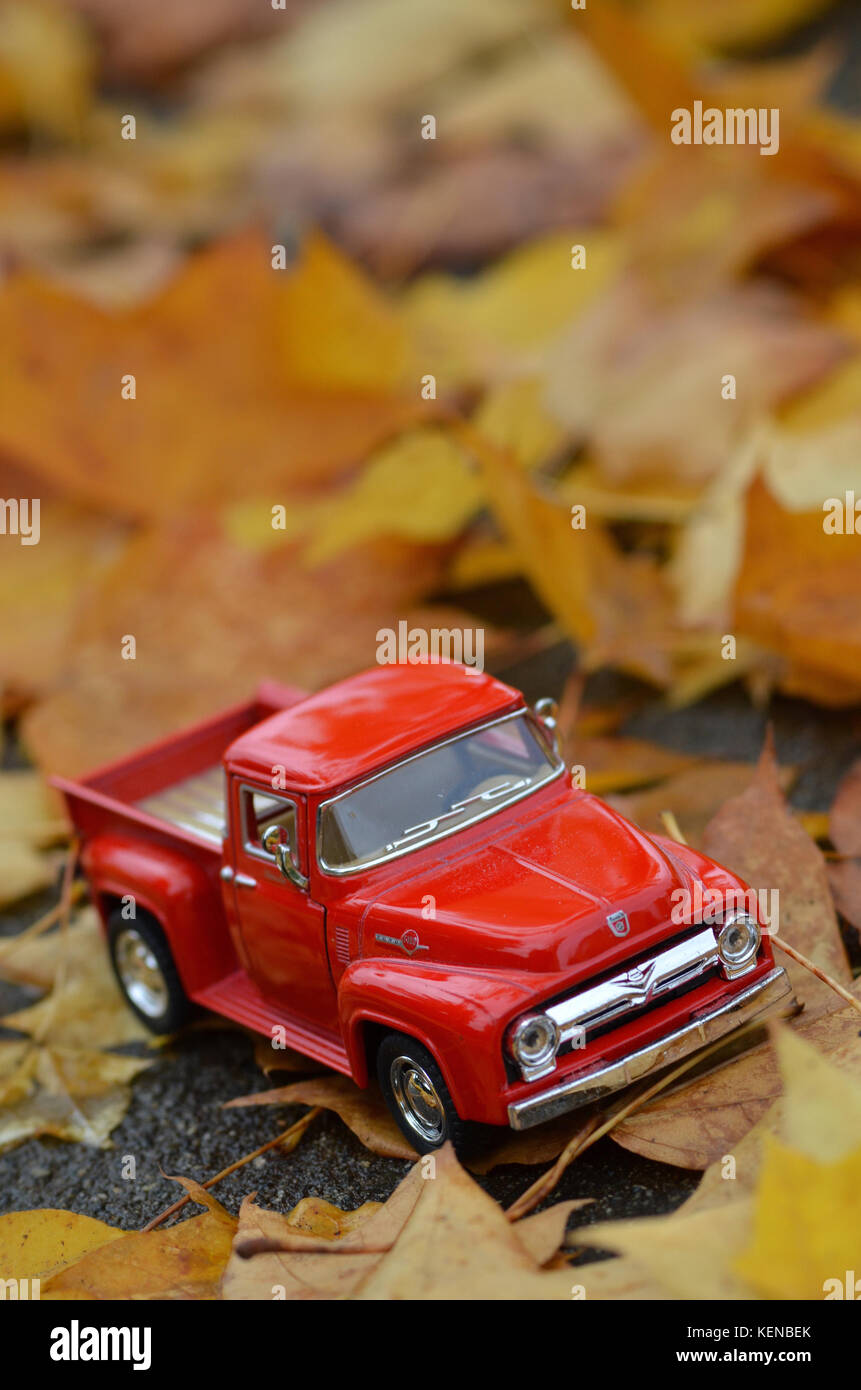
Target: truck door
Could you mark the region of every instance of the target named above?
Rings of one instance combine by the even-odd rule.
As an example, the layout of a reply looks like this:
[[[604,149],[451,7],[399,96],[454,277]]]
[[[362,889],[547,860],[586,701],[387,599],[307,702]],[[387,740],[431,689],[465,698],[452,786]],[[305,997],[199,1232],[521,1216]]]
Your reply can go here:
[[[233,778],[231,792],[232,845],[236,909],[239,927],[251,966],[250,972],[261,993],[285,1010],[318,1026],[337,1032],[336,996],[327,959],[324,908],[282,874],[271,854],[263,848],[262,837],[266,829],[275,824],[287,831],[294,864],[306,875],[308,871],[307,820],[305,799],[291,793],[274,793],[271,788]]]

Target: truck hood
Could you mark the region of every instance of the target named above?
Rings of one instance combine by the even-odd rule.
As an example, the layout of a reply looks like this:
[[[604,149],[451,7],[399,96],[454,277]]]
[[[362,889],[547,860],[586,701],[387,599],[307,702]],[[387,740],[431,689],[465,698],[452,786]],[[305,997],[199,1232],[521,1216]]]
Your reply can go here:
[[[573,792],[531,821],[521,820],[472,852],[448,855],[393,884],[364,906],[361,955],[413,956],[417,962],[564,975],[568,979],[594,974],[683,929],[671,923],[677,889],[692,890],[699,875],[675,851],[651,838],[605,804],[586,793]]]

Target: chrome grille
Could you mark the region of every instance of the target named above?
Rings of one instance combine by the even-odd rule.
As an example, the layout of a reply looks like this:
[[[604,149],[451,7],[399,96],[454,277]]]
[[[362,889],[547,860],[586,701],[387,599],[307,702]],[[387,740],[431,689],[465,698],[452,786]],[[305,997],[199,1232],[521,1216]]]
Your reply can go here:
[[[603,981],[547,1008],[545,1012],[555,1020],[560,1032],[561,1046],[581,1038],[646,1007],[695,980],[720,963],[716,936],[713,928],[704,928],[688,938],[650,956]]]

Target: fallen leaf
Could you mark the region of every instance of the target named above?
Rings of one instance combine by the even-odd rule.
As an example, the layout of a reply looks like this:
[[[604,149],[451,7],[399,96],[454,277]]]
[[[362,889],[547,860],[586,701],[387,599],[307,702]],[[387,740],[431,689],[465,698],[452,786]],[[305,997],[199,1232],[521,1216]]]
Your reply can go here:
[[[130,1098],[129,1081],[150,1065],[150,1061],[96,1051],[0,1042],[0,1151],[36,1136],[46,1135],[99,1147],[110,1147],[109,1136],[125,1115]]]
[[[41,1299],[66,1300],[214,1299],[218,1297],[221,1278],[228,1260],[237,1223],[230,1215],[209,1210],[168,1229],[159,1229],[146,1233],[120,1233],[118,1238],[89,1252],[46,1281],[41,1291]]]
[[[20,1211],[0,1215],[0,1279],[37,1279],[42,1282],[89,1252],[121,1237],[122,1231],[95,1219],[68,1211],[47,1208],[34,1211]]]
[[[742,793],[749,785],[753,769],[749,763],[700,759],[695,766],[672,775],[656,787],[629,793],[616,793],[608,797],[609,803],[651,834],[665,834],[661,815],[667,809],[674,814],[688,843],[702,849],[706,827],[724,803]],[[794,768],[786,767],[780,770],[780,784],[785,790],[795,778]]]
[[[0,771],[0,842],[18,840],[37,848],[42,848],[68,836],[69,826],[61,801],[38,773],[24,769]]]
[[[829,817],[829,831],[831,840],[839,854],[851,857],[842,862],[828,864],[829,880],[838,910],[856,927],[861,927],[861,760],[852,765],[839,784]]]
[[[819,968],[844,985],[851,983],[852,977],[830,894],[826,865],[822,853],[789,811],[781,789],[773,744],[770,738],[765,745],[753,779],[746,790],[729,800],[706,827],[703,844],[704,852],[739,875],[753,890],[779,895],[779,929],[773,933],[813,961]],[[839,996],[791,958],[785,962],[797,996],[804,1002],[807,1017],[838,1008]]]
[[[355,1212],[346,1232],[334,1242],[326,1232],[304,1231],[288,1216],[258,1208],[248,1197],[241,1206],[237,1233],[223,1283],[222,1297],[229,1300],[272,1299],[279,1296],[291,1300],[350,1296],[363,1278],[377,1265],[383,1252],[392,1246],[413,1210],[424,1182],[421,1165],[416,1163],[383,1206],[366,1213],[360,1220]]]
[[[23,840],[9,839],[0,839],[0,906],[4,906],[50,886],[54,882],[55,872],[49,860],[44,856],[39,854]]]
[[[571,1299],[572,1271],[542,1271],[498,1206],[459,1165],[449,1143],[435,1153],[434,1177],[423,1182],[413,1211],[397,1240],[359,1287],[356,1297],[364,1300],[393,1299],[501,1300]]]
[[[17,945],[11,943],[0,959],[0,977],[48,990],[43,1000],[2,1018],[3,1025],[40,1037],[49,1037],[53,1046],[85,1050],[114,1047],[131,1042],[150,1042],[152,1037],[128,1007],[113,975],[101,925],[94,908],[90,907],[75,916],[64,933],[63,928]]]
[[[226,1103],[226,1108],[244,1107],[252,1105],[299,1104],[323,1107],[334,1111],[369,1150],[385,1157],[413,1160],[417,1157],[415,1151],[401,1135],[377,1087],[361,1089],[348,1078],[340,1076],[326,1076],[314,1080],[302,1081],[272,1090],[238,1098]]]
[[[739,1145],[773,1106],[783,1092],[777,1054],[771,1043],[763,1043],[727,1060],[716,1059],[716,1068],[661,1096],[614,1127],[610,1136],[622,1147],[654,1161],[668,1163],[688,1169],[706,1169],[729,1153],[735,1153],[739,1170],[753,1171],[754,1165],[746,1158],[743,1163]],[[805,1040],[843,1070],[861,1075],[861,1046],[858,1042],[857,1014],[851,1009],[843,1008],[809,1021],[803,1014],[793,1025],[793,1034]]]
[[[250,233],[201,252],[153,301],[110,313],[23,272],[0,285],[0,447],[41,476],[122,517],[175,516],[184,506],[211,506],[242,497],[248,482],[238,460],[253,459],[254,479],[262,492],[316,485],[356,464],[374,447],[429,409],[415,386],[409,393],[370,391],[343,384],[343,370],[325,389],[290,374],[302,364],[291,359],[291,296],[300,295],[305,277],[315,273],[315,261],[283,273],[271,269],[271,247]],[[329,354],[331,369],[365,329],[372,333],[376,320],[372,304],[364,321],[359,305],[349,319],[302,329]],[[244,306],[225,332],[220,307],[239,298]],[[136,379],[136,396],[128,399],[128,373]],[[349,332],[343,347],[338,343],[341,329]]]
[[[248,698],[261,680],[273,679],[312,689],[374,664],[379,630],[405,619],[419,626],[463,627],[466,619],[450,610],[419,610],[414,602],[441,571],[440,551],[393,540],[358,546],[311,573],[302,567],[294,545],[260,551],[237,546],[206,521],[186,521],[173,529],[142,533],[92,594],[74,632],[74,651],[63,686],[24,718],[22,735],[35,762],[54,773],[75,775]],[[121,660],[119,643],[124,633],[136,637],[136,660]]]

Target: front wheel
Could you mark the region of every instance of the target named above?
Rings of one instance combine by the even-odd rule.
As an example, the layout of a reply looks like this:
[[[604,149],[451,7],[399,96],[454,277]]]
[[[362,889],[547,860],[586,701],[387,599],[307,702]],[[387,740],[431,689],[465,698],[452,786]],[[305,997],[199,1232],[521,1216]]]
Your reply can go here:
[[[119,985],[129,1005],[140,1020],[154,1033],[161,1034],[173,1032],[185,1022],[190,1012],[190,1003],[184,991],[169,948],[160,927],[155,920],[141,914],[135,919],[126,920],[119,909],[110,916],[108,934],[111,959]]]
[[[459,1116],[441,1071],[432,1055],[424,1046],[405,1034],[393,1033],[386,1036],[380,1045],[377,1056],[377,1072],[380,1086],[388,1106],[402,1134],[420,1154],[430,1153],[450,1139],[457,1152],[462,1152],[468,1140],[468,1126]]]

